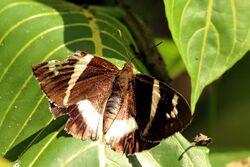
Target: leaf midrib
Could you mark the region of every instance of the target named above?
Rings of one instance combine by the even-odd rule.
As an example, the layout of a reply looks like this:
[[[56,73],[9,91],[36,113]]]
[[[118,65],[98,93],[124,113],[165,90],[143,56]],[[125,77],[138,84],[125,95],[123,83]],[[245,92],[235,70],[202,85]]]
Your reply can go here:
[[[202,45],[201,49],[200,60],[198,66],[197,78],[196,79],[194,82],[195,87],[194,88],[193,95],[194,99],[192,99],[191,108],[192,111],[194,111],[195,107],[195,102],[197,98],[198,92],[199,92],[198,90],[199,86],[197,86],[197,83],[199,83],[200,76],[201,74],[201,70],[205,53],[206,43],[209,27],[211,20],[212,12],[213,0],[209,0],[208,3],[207,14],[206,18],[206,22],[204,30]]]

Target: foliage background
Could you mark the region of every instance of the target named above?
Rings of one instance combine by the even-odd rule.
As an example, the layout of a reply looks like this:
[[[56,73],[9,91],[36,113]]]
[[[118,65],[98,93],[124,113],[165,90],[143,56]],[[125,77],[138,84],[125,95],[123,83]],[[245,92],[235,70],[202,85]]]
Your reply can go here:
[[[220,78],[205,89],[197,105],[196,111],[194,114],[194,119],[191,126],[184,131],[184,135],[191,141],[193,136],[201,132],[213,138],[213,144],[209,146],[211,148],[209,156],[212,166],[222,166],[231,161],[245,158],[250,155],[250,146],[249,142],[250,136],[249,126],[250,110],[250,79],[249,75],[250,65],[250,57],[248,53],[247,55],[228,71]],[[135,3],[131,0],[130,6],[146,24],[146,25],[152,32],[156,42],[163,41],[161,45],[157,47],[162,54],[170,75],[174,80],[171,84],[178,90],[179,90],[188,98],[190,94],[191,90],[190,80],[187,74],[184,70],[184,66],[180,57],[178,50],[173,41],[167,23],[164,10],[164,5],[162,1],[153,2],[148,0]],[[64,139],[68,136],[62,131],[62,126],[65,121],[65,117],[57,121],[52,121],[38,139],[31,136],[25,140],[19,137],[13,149],[4,157],[10,160],[15,160],[19,153],[17,150],[22,150],[22,147],[26,146],[29,141],[35,139],[35,144],[22,158],[23,162],[32,166],[32,157],[40,151],[40,146],[52,139],[50,136],[59,135],[58,140],[51,147],[61,148],[60,151],[62,151],[61,145],[67,145],[71,146],[80,154],[85,148],[94,147],[88,154],[94,157],[103,154],[99,146],[88,143],[83,143],[70,138]],[[173,165],[186,165],[183,163],[175,162],[177,156],[180,152],[171,153],[171,149],[175,150],[175,144],[172,139],[166,141],[166,145],[169,150],[168,154],[154,159],[163,164],[169,163]],[[51,148],[36,164],[45,165],[46,158],[53,159],[53,157],[58,150]],[[121,161],[128,165],[128,160],[106,151],[103,155],[111,154],[115,159],[110,158],[114,163],[106,161],[106,165],[113,165]],[[21,126],[14,123],[19,116],[12,115],[9,119],[10,124],[5,125],[10,129],[17,129]],[[1,87],[1,99],[3,99],[3,95],[12,94],[11,90],[4,90],[4,85],[8,88],[15,87],[15,85],[7,86],[9,82],[2,82]],[[19,106],[26,102],[19,98],[17,102],[10,111],[17,114],[20,110]],[[89,3],[100,5],[113,5],[115,1],[92,1]],[[51,120],[51,116],[47,113],[45,120],[39,120],[39,114],[30,121],[38,121]],[[71,51],[81,48],[83,44],[69,45]],[[0,137],[1,143],[9,136],[5,133],[1,133]],[[76,38],[78,34],[77,33],[72,36],[64,36],[66,41]],[[82,155],[70,165],[75,165],[81,162],[80,158],[88,155]],[[41,100],[41,106],[38,107],[47,109],[47,102]],[[84,44],[88,46],[86,51],[93,52],[93,47],[88,43]],[[142,71],[146,72],[145,68],[138,62],[137,67]],[[147,156],[142,157],[142,162],[146,163],[153,160],[147,159]],[[121,66],[123,62],[112,59],[113,62]],[[185,142],[180,135],[173,137]],[[36,84],[36,80],[32,80],[31,86]],[[201,154],[198,149],[199,154],[191,155],[191,158]],[[120,49],[119,45],[115,45],[115,50]],[[34,59],[28,63],[31,64],[38,60]],[[21,62],[14,67],[22,66],[22,60]],[[66,49],[60,52],[63,53],[69,52]],[[50,47],[45,44],[44,46],[38,45],[40,47]],[[81,150],[77,149],[80,145],[83,149]],[[69,147],[64,147],[63,150],[66,151]],[[110,51],[103,54],[110,55]],[[155,155],[159,154],[156,148]],[[113,35],[119,38],[119,34]],[[186,142],[183,146],[189,146]],[[0,148],[2,152],[6,148]],[[54,163],[48,162],[46,163],[51,165]],[[192,161],[197,165],[199,162]],[[72,32],[69,27],[68,32]],[[87,30],[77,30],[78,32]],[[45,134],[50,134],[45,138]],[[5,47],[2,43],[1,48]],[[5,53],[12,52],[7,50]],[[53,162],[56,163],[60,161],[58,160]],[[73,20],[64,20],[70,22]],[[26,31],[30,30],[27,27]],[[25,71],[21,72],[24,75]],[[20,68],[17,68],[20,72]],[[132,162],[134,159],[130,159]],[[110,43],[110,41],[105,42]]]

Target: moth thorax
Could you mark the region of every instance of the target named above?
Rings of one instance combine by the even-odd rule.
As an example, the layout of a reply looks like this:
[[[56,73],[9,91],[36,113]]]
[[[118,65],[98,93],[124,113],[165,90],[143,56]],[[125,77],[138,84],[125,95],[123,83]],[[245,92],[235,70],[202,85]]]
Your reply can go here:
[[[134,65],[130,62],[126,62],[124,65],[123,69],[121,70],[124,71],[133,71],[134,67]]]
[[[114,90],[118,90],[120,91],[119,94],[123,96],[125,96],[127,93],[127,91],[129,87],[130,85],[131,87],[130,83],[134,78],[133,70],[134,66],[132,63],[128,62],[126,63],[125,64],[123,68],[119,73],[119,74],[116,78],[114,84]]]

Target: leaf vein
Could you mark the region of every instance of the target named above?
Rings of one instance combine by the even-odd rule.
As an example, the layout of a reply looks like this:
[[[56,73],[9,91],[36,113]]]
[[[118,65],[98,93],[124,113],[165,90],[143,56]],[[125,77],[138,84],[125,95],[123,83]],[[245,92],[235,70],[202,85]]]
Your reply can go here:
[[[44,35],[46,35],[46,34],[59,29],[68,27],[81,26],[87,26],[87,24],[81,23],[77,23],[73,24],[62,25],[54,27],[53,27],[44,31],[39,34],[35,36],[18,51],[16,55],[12,58],[10,64],[9,62],[7,66],[4,70],[0,78],[0,83],[8,71],[15,62],[17,58],[21,55],[22,52],[28,48],[31,44]]]
[[[7,109],[3,112],[5,114],[2,117],[1,121],[0,122],[0,127],[1,127],[10,109],[13,105],[17,98],[18,98],[22,91],[27,85],[31,79],[32,78],[32,74],[30,74],[28,78],[24,83],[19,90],[16,95],[10,103],[10,104]],[[73,40],[63,44],[59,46],[52,51],[46,56],[44,58],[42,61],[45,61],[47,59],[60,49],[65,46],[78,42],[82,41],[91,40],[91,38],[80,38]]]
[[[181,41],[182,34],[183,30],[182,31],[183,24],[184,20],[183,22],[184,16],[184,15],[188,7],[191,0],[187,0],[183,9],[183,10],[181,14],[181,18],[179,26],[180,24],[179,32],[180,30],[179,34],[179,38],[178,36],[179,41]],[[183,53],[183,50],[181,46],[177,47],[179,48],[180,52],[183,56],[181,57],[185,60],[183,61],[184,63],[188,68],[189,65],[187,64],[189,64],[185,56],[184,57],[185,53]]]
[[[179,141],[177,137],[175,136],[177,135],[173,135],[172,138],[179,147],[181,150],[181,152],[185,152],[185,149]],[[192,166],[195,166],[193,163],[191,158],[190,157],[189,153],[187,151],[188,156],[187,157],[189,162],[190,160],[190,164],[192,164]]]
[[[208,3],[207,14],[206,18],[206,22],[204,30],[202,45],[201,49],[200,60],[198,65],[198,69],[196,81],[194,81],[195,83],[195,87],[193,93],[195,94],[192,96],[196,98],[194,99],[192,99],[191,108],[193,112],[194,110],[196,101],[197,101],[198,88],[201,86],[196,84],[199,82],[199,81],[201,73],[202,63],[203,65],[203,60],[205,52],[206,42],[209,28],[210,22],[211,24],[212,8],[213,4],[213,0],[209,0]]]
[[[65,161],[64,162],[60,167],[68,166],[66,165],[69,164],[72,160],[73,162],[73,158],[74,159],[81,154],[85,152],[89,149],[97,145],[97,142],[93,142],[92,144],[88,145],[89,146],[82,148],[84,149],[81,149],[70,157]]]
[[[93,18],[93,19],[89,21],[89,25],[92,31],[94,41],[93,41],[95,44],[95,54],[99,55],[103,55],[102,52],[103,47],[102,42],[100,35],[100,30],[97,24],[96,23],[96,19],[93,14],[89,11],[85,10],[83,10],[83,14],[88,18],[91,17],[89,18]]]
[[[41,149],[38,153],[33,159],[34,160],[30,163],[29,167],[33,166],[36,161],[38,160],[41,155],[46,149],[49,145],[55,138],[59,133],[60,132],[63,130],[64,126],[64,124],[60,129],[59,128],[57,132],[55,132],[55,134],[51,136],[51,137],[48,141]]]
[[[150,158],[152,162],[154,162],[155,165],[159,167],[161,167],[161,165],[155,160],[150,152],[146,151],[145,154]]]
[[[54,121],[54,117],[52,115],[50,120],[48,120],[48,121],[45,125],[43,129],[42,127],[42,129],[34,138],[22,152],[19,156],[19,158],[21,158],[23,154],[27,151],[28,147],[29,149],[30,147],[36,140],[46,129],[46,127],[50,124],[53,119]]]
[[[36,104],[36,105],[27,118],[21,128],[19,128],[17,133],[16,134],[14,138],[10,143],[9,146],[6,147],[6,150],[9,150],[16,140],[23,130],[25,126],[27,126],[28,123],[30,119],[33,115],[41,103],[44,98],[44,96],[41,96],[41,97]]]
[[[41,5],[39,3],[33,2],[14,2],[16,3],[11,3],[7,5],[0,10],[0,14],[4,12],[6,10],[19,5],[31,5],[29,4],[37,5]]]
[[[225,67],[227,67],[229,62],[227,62],[231,59],[229,59],[231,56],[235,48],[236,42],[236,36],[237,26],[237,22],[236,15],[237,13],[234,0],[230,0],[231,7],[232,11],[233,21],[233,45],[230,51],[230,52],[227,57],[223,68],[222,68],[223,70],[227,68]]]
[[[214,66],[216,65],[218,57],[220,56],[220,37],[219,33],[217,29],[213,23],[214,22],[211,22],[211,26],[215,33],[216,37],[216,46],[217,44],[216,54],[215,56],[213,65],[209,68],[213,70],[214,70]],[[212,80],[213,75],[212,77],[211,73],[212,75],[211,71],[210,71],[206,84],[209,84],[210,80]]]

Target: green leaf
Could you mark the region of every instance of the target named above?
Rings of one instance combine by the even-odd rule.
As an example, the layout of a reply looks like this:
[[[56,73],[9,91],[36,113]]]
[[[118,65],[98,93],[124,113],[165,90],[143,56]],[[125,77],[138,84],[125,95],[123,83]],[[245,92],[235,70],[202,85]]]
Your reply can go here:
[[[162,56],[163,59],[167,67],[167,71],[169,72],[170,78],[174,79],[175,78],[179,75],[184,71],[185,71],[185,67],[182,60],[178,50],[176,46],[172,40],[165,39],[161,39],[159,38],[154,41],[156,41],[155,43],[157,44],[161,42],[162,42],[157,48]]]
[[[1,157],[0,156],[0,161],[1,167],[13,167],[14,163],[11,162],[6,159],[5,159]]]
[[[133,53],[130,51],[129,44],[135,44],[131,36],[126,27],[113,17],[101,11],[96,10],[82,9],[70,3],[53,1],[53,0],[36,1],[26,0],[0,0],[0,88],[1,92],[0,97],[0,155],[11,161],[16,161],[23,166],[79,166],[83,164],[87,166],[137,166],[135,164],[146,163],[140,159],[146,159],[150,154],[151,158],[148,162],[162,166],[166,166],[166,162],[170,164],[174,163],[180,166],[184,164],[197,164],[195,157],[198,156],[206,163],[206,154],[194,148],[185,153],[181,161],[176,161],[182,152],[191,145],[179,134],[178,134],[162,142],[161,145],[147,152],[140,153],[128,158],[124,155],[115,152],[106,147],[99,141],[82,141],[71,136],[65,133],[64,128],[67,117],[63,117],[53,120],[52,114],[48,111],[48,103],[32,73],[31,68],[32,64],[54,59],[63,60],[69,55],[73,54],[76,50],[80,50],[103,56],[121,68],[125,61],[134,57]],[[137,70],[142,72],[147,73],[146,69],[138,60],[134,59],[134,63]],[[165,153],[172,156],[165,157]]]
[[[137,157],[142,166],[171,166],[178,167],[187,166],[187,167],[191,166],[198,167],[203,166],[201,167],[206,167],[210,166],[210,163],[208,158],[207,155],[209,151],[207,148],[201,147],[191,147],[191,144],[182,136],[178,133],[176,133],[176,134],[170,137],[166,140],[162,142],[161,143],[159,147],[156,147],[147,152],[143,152],[139,155],[137,155]]]
[[[204,0],[200,1],[180,0],[182,1],[164,0],[166,14],[171,32],[174,40],[176,43],[191,79],[192,85],[192,90],[191,103],[192,111],[194,111],[196,103],[204,87],[220,77],[223,73],[234,65],[237,61],[241,59],[250,48],[250,21],[249,23],[250,14],[249,10],[250,6],[250,1],[222,1]]]

